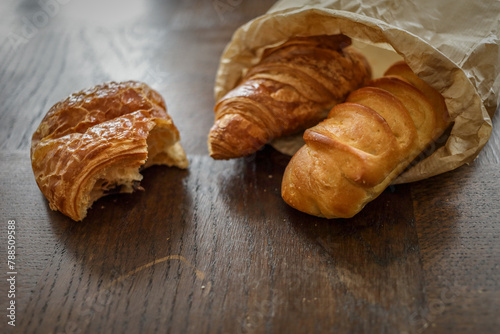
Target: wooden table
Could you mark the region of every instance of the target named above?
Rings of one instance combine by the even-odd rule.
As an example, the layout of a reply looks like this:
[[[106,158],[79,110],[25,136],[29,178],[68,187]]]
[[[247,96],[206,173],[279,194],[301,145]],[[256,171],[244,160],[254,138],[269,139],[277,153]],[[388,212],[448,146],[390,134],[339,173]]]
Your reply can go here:
[[[0,58],[0,171],[1,267],[0,296],[1,332],[20,333],[497,333],[500,327],[500,161],[498,150],[500,133],[497,129],[476,161],[451,172],[420,182],[390,188],[353,219],[331,221],[307,216],[288,207],[280,197],[281,176],[289,159],[269,147],[247,158],[216,162],[207,155],[206,137],[213,120],[213,83],[221,52],[238,26],[267,11],[270,1],[113,1],[51,0],[47,2],[4,0],[0,5],[2,16]],[[130,195],[113,195],[96,202],[85,220],[79,224],[52,210],[34,182],[29,159],[30,138],[45,113],[55,102],[78,90],[106,81],[130,79],[145,81],[161,93],[178,128],[191,165],[188,171],[165,167],[152,167],[144,172],[143,191]],[[7,237],[9,226],[15,226],[16,247],[15,267],[8,269]],[[15,300],[15,327],[7,325],[10,300]],[[15,272],[15,285],[7,280]],[[15,297],[7,296],[14,285]]]

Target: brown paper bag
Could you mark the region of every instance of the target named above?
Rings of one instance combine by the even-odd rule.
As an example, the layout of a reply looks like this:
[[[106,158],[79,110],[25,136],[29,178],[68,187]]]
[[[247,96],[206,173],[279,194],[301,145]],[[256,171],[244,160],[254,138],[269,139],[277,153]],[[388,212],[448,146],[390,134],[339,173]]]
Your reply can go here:
[[[264,48],[279,44],[293,36],[301,36],[342,33],[352,38],[353,44],[367,57],[374,69],[374,76],[379,76],[395,59],[404,59],[416,74],[440,92],[444,97],[452,119],[454,123],[449,136],[436,144],[440,147],[430,155],[421,159],[394,182],[399,183],[416,181],[454,169],[473,160],[484,146],[491,135],[492,127],[491,118],[498,105],[500,82],[500,2],[487,0],[474,2],[467,0],[440,1],[426,0],[397,2],[388,0],[314,1],[283,0],[275,4],[268,13],[249,22],[238,29],[222,55],[216,79],[215,96],[217,100],[234,87],[248,68],[258,62]],[[297,138],[284,138],[274,142],[273,146],[284,153],[293,154],[302,144],[297,145]]]

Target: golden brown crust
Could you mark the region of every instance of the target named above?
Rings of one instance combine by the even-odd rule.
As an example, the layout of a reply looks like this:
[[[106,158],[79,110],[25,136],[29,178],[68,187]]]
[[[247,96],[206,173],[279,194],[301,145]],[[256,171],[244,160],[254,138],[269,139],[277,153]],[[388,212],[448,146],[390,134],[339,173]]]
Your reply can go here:
[[[74,94],[54,105],[49,111],[32,137],[31,154],[32,166],[37,184],[53,210],[58,210],[77,221],[84,219],[88,209],[94,201],[110,192],[131,192],[139,187],[138,183],[142,178],[138,169],[154,164],[164,164],[186,168],[188,164],[186,157],[179,143],[179,133],[167,112],[164,101],[158,93],[142,83],[131,81],[121,83],[109,82]]]
[[[215,106],[215,122],[209,134],[208,143],[210,155],[216,159],[226,159],[244,156],[255,152],[272,139],[297,132],[312,126],[325,118],[328,110],[336,104],[342,102],[350,92],[366,83],[371,75],[371,70],[365,58],[349,46],[351,40],[344,35],[326,36],[298,37],[290,40],[279,46],[265,50],[260,62],[250,69],[240,84],[222,98]]]
[[[410,149],[415,145],[415,141],[418,135],[415,126],[411,117],[403,103],[395,96],[389,92],[383,89],[375,87],[364,87],[351,93],[345,102],[352,102],[367,106],[377,111],[381,115],[391,128],[401,150],[406,150]]]
[[[369,83],[369,87],[362,88],[350,94],[346,103],[335,106],[329,114],[327,119],[305,132],[304,137],[306,144],[294,155],[285,171],[282,184],[282,197],[291,206],[301,211],[317,216],[329,218],[349,218],[356,214],[370,201],[377,197],[436,136],[442,133],[445,127],[443,112],[434,93],[424,93],[411,83],[416,81],[413,72],[400,77],[388,76],[377,79]],[[428,100],[427,95],[435,96]],[[437,100],[438,106],[433,105]]]
[[[450,123],[450,119],[444,98],[441,94],[420,78],[416,76],[409,66],[404,61],[400,61],[395,63],[386,70],[383,76],[397,76],[403,78],[422,92],[434,107],[436,112],[436,129],[446,129]]]
[[[437,114],[434,107],[421,91],[412,85],[396,77],[385,76],[374,80],[368,85],[383,89],[394,95],[398,99],[399,99],[406,108],[413,121],[415,127],[418,133],[418,147],[421,151],[432,139],[434,139],[437,127],[436,122]]]

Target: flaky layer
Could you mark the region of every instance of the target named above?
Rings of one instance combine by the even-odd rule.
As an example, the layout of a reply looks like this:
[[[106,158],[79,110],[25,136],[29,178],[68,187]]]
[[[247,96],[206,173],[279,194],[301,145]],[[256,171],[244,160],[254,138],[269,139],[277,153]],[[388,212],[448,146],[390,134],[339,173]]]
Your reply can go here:
[[[333,36],[315,36],[292,39],[277,47],[266,50],[260,62],[249,70],[242,82],[219,101],[215,107],[215,121],[208,138],[209,154],[216,159],[228,159],[252,154],[272,139],[290,134],[309,128],[323,119],[332,106],[343,101],[350,92],[364,84],[371,77],[371,71],[364,57],[349,46],[351,40],[342,34]]]
[[[179,134],[166,110],[165,103],[159,94],[144,84],[131,81],[122,83],[106,83],[74,94],[53,106],[42,121],[32,138],[31,155],[33,171],[39,188],[48,200],[51,208],[60,211],[78,222],[84,218],[88,209],[96,199],[111,193],[128,193],[140,188],[139,183],[142,177],[138,170],[154,164],[163,164],[185,168],[189,164],[179,142]]]

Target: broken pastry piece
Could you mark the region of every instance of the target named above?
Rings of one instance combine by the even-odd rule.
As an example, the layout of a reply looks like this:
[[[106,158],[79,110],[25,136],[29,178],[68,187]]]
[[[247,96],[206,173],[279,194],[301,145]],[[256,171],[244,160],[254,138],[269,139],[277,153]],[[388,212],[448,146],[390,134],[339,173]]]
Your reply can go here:
[[[215,106],[215,121],[208,137],[209,155],[215,159],[227,159],[240,157],[252,154],[274,138],[289,135],[307,129],[325,118],[329,110],[336,104],[343,102],[347,95],[367,82],[371,77],[371,70],[364,56],[350,47],[351,41],[349,37],[342,35],[320,35],[322,36],[299,37],[293,38],[278,46],[266,49],[259,63],[249,69],[239,85],[225,95]]]
[[[167,111],[165,103],[160,94],[143,83],[132,81],[118,83],[111,82],[96,86],[71,95],[53,106],[44,118],[32,137],[31,150],[32,167],[38,186],[48,200],[51,209],[60,211],[76,221],[81,221],[95,200],[110,193],[130,193],[137,189],[141,189],[139,184],[142,178],[140,170],[153,165],[166,165],[187,168],[188,162],[184,151],[179,142],[180,138],[179,133]]]

